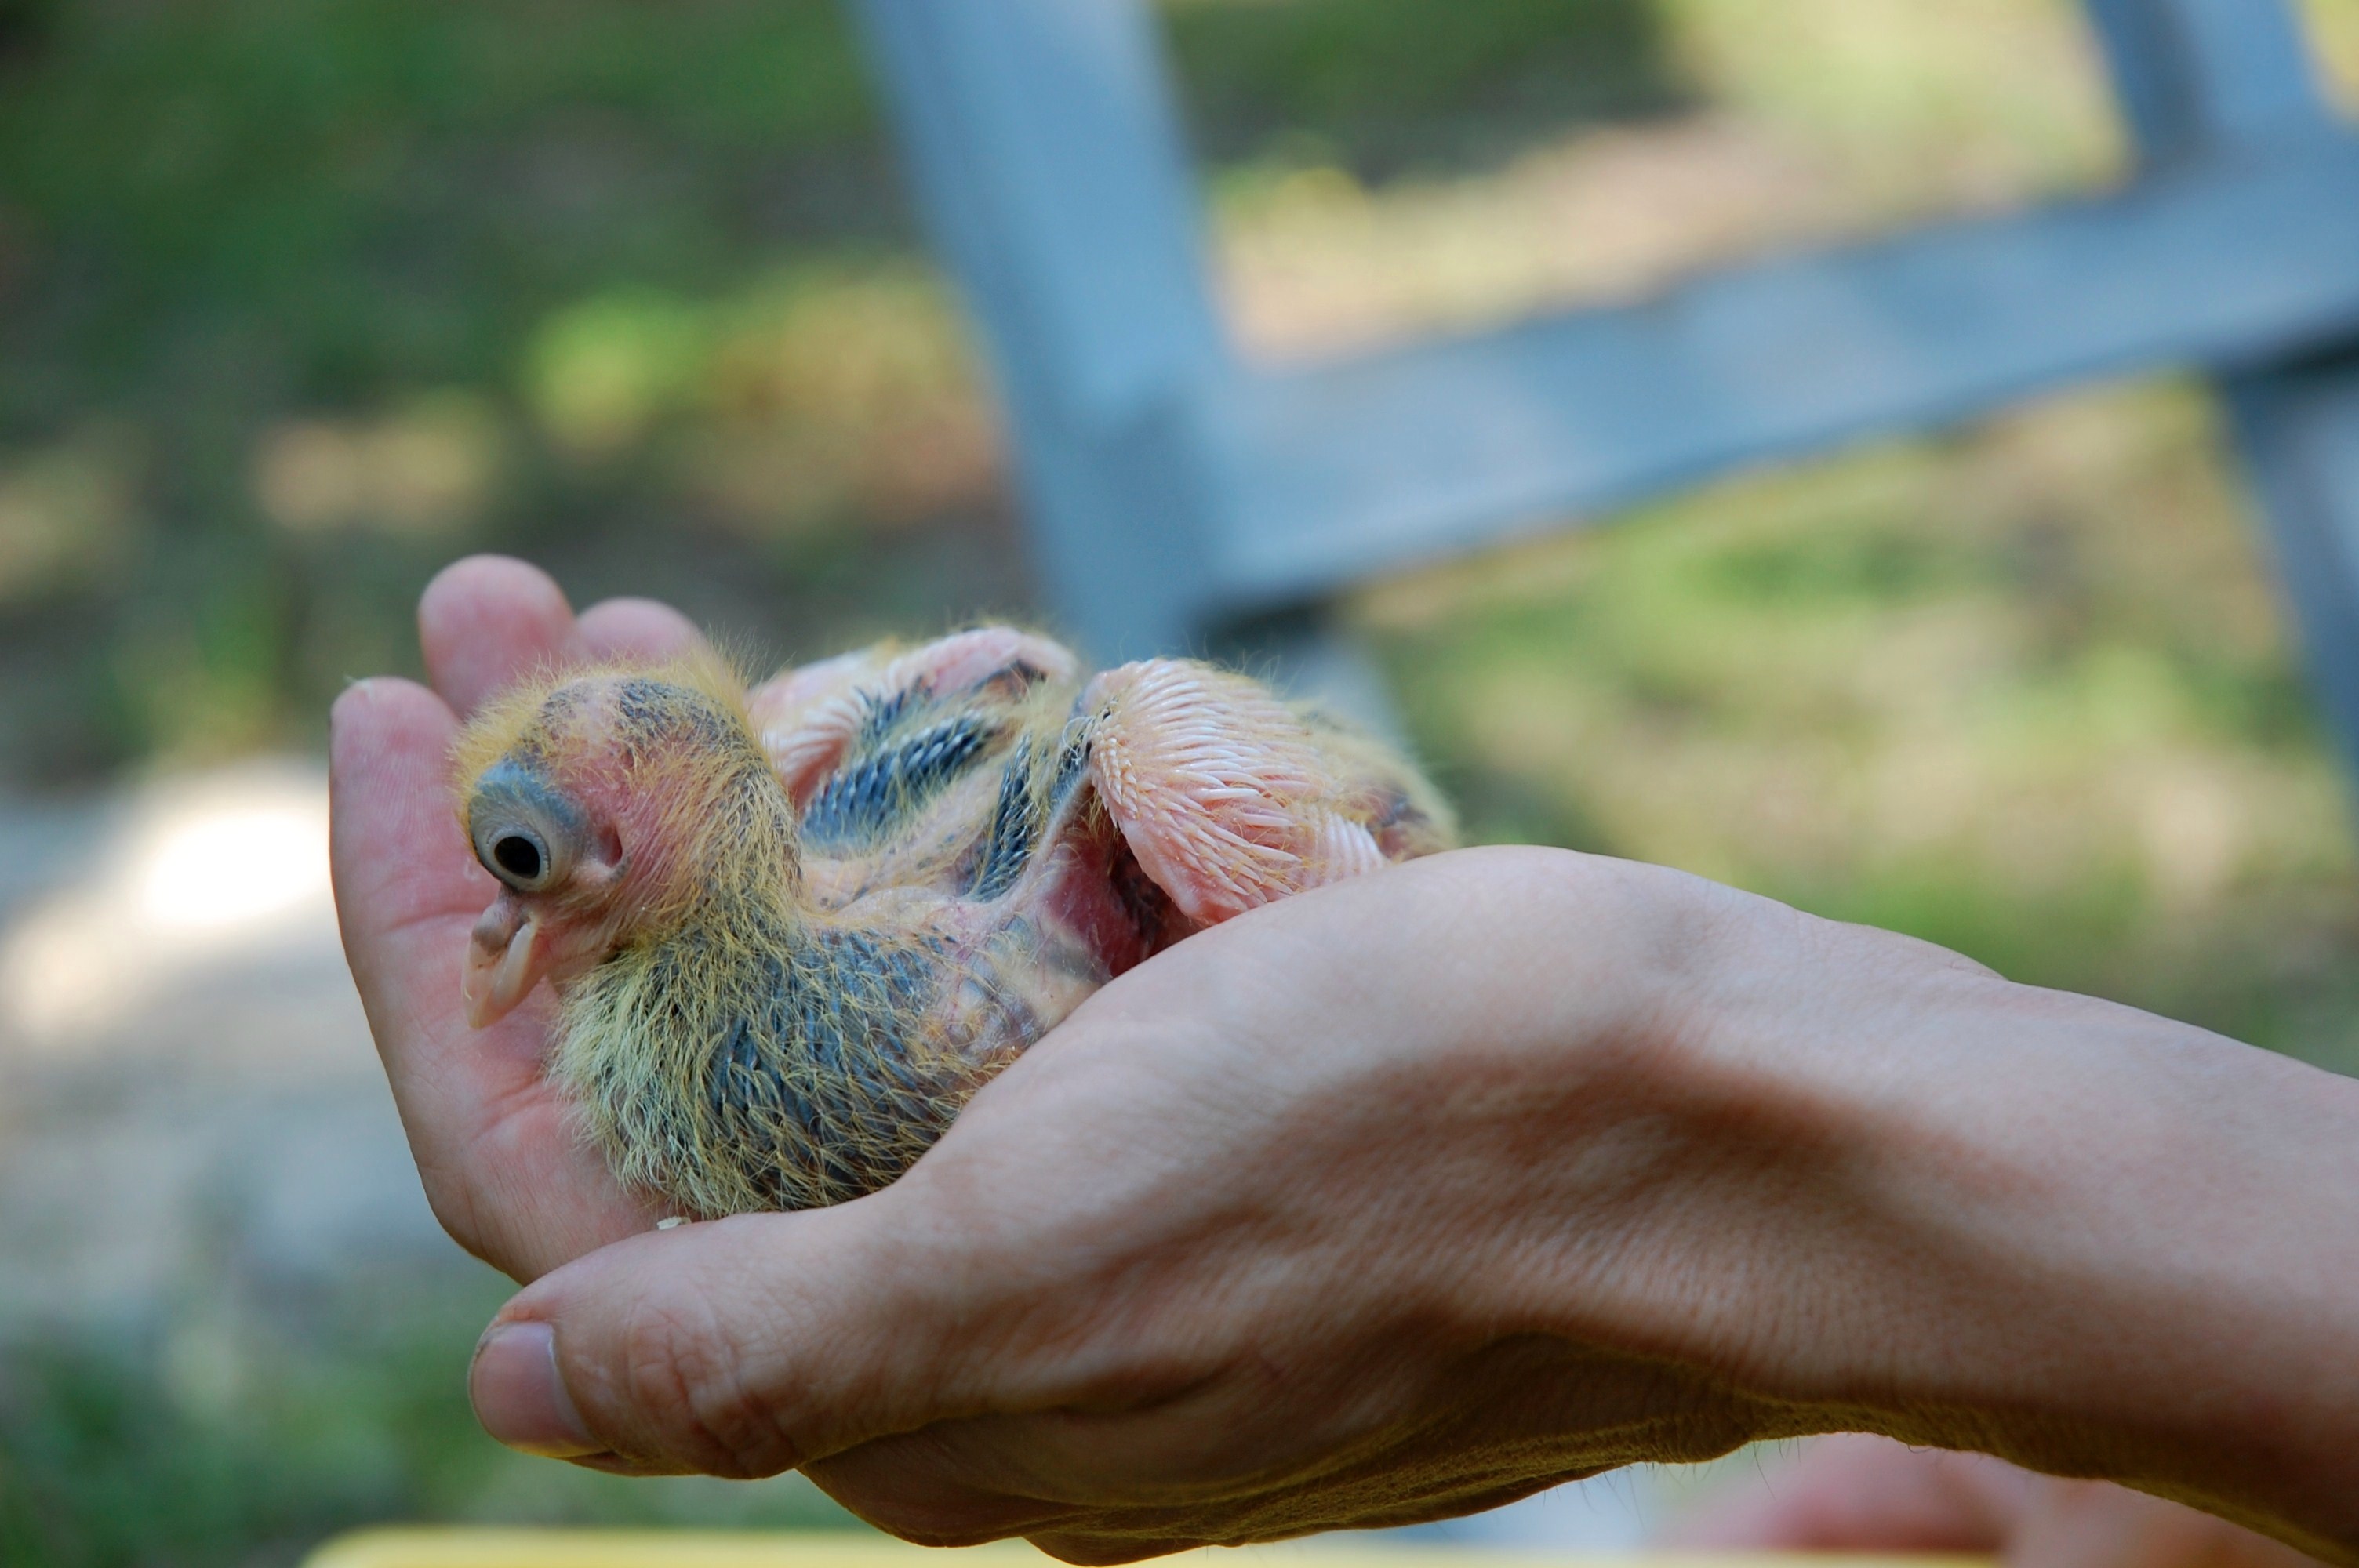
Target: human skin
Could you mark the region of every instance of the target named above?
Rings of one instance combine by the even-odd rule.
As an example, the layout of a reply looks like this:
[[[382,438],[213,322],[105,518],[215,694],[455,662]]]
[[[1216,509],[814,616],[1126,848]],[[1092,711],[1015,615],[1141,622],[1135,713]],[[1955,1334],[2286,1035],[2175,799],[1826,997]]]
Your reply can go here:
[[[2311,1560],[2285,1545],[2210,1514],[2111,1484],[2038,1476],[1987,1455],[1912,1448],[1870,1434],[1847,1434],[1810,1440],[1792,1456],[1771,1455],[1765,1482],[1711,1500],[1680,1523],[1662,1543],[1673,1552],[1743,1551],[1968,1553],[1995,1556],[2008,1568],[2300,1568]]]
[[[840,1207],[649,1231],[653,1210],[614,1184],[540,1078],[547,997],[479,1034],[464,1025],[455,974],[468,928],[492,891],[458,834],[442,771],[459,717],[520,667],[554,656],[667,652],[693,635],[677,615],[635,601],[573,616],[551,583],[520,564],[478,559],[446,571],[420,608],[432,691],[393,679],[356,685],[334,715],[335,867],[347,950],[435,1211],[460,1242],[529,1285],[488,1329],[472,1372],[478,1414],[504,1442],[613,1470],[757,1476],[798,1466],[859,1514],[911,1539],[950,1543],[1020,1534],[1076,1563],[1463,1512],[1618,1464],[1703,1458],[1759,1437],[1868,1431],[2175,1497],[2344,1563],[2359,1552],[2359,1086],[2132,1009],[2010,984],[1956,956],[1894,935],[1832,924],[1673,871],[1549,849],[1463,850],[1292,898],[1193,937],[1103,989],[973,1100],[943,1141],[894,1187]]]

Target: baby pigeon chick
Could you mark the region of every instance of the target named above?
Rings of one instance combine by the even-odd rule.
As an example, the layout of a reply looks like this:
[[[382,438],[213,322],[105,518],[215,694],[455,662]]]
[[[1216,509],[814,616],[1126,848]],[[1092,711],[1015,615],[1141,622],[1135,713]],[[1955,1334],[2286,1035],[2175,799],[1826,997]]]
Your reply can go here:
[[[1366,737],[1283,701],[1250,678],[1190,661],[1127,665],[1081,683],[1071,654],[1039,636],[991,626],[909,649],[887,644],[784,674],[753,693],[718,659],[560,672],[517,685],[473,719],[454,760],[462,816],[475,856],[503,888],[473,931],[462,982],[472,1022],[491,1023],[547,979],[560,1001],[550,1069],[620,1178],[698,1217],[842,1202],[891,1183],[935,1141],[971,1094],[1101,985],[1174,941],[1275,898],[1450,846],[1449,811],[1413,769]]]

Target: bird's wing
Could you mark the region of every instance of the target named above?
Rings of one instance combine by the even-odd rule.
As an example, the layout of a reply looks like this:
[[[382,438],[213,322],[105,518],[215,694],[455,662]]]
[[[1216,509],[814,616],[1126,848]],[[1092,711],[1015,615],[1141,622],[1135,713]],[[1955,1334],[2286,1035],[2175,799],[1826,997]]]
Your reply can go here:
[[[785,671],[756,688],[749,699],[750,711],[774,765],[799,808],[808,804],[864,731],[912,696],[949,698],[1012,676],[1019,687],[1042,678],[1060,682],[1072,679],[1076,664],[1071,652],[1048,638],[1006,626],[985,626],[908,648],[889,643]]]
[[[1367,737],[1292,707],[1251,678],[1189,661],[1151,659],[1097,676],[1083,694],[1082,712],[1090,718],[1090,780],[1140,866],[1191,920],[1212,925],[1274,899],[1448,847],[1452,834],[1446,808],[1412,767]]]

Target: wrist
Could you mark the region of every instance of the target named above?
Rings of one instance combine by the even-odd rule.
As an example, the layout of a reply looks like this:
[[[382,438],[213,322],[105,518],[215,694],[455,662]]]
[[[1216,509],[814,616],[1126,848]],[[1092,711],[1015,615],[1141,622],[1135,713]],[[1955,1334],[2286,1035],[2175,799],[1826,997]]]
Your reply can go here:
[[[1783,1390],[1796,1377],[1783,1337],[1799,1293],[1773,1276],[1796,1267],[1804,1239],[1780,1199],[1797,1179],[1816,1179],[1799,1157],[1844,1136],[1805,1065],[1742,1044],[1747,1026],[1788,1011],[1785,971],[1767,956],[1800,916],[1774,903],[1658,867],[1545,850],[1488,850],[1454,858],[1471,865],[1481,855],[1479,914],[1451,930],[1442,976],[1418,984],[1467,1000],[1412,1035],[1421,1054],[1414,1094],[1430,1146],[1467,1151],[1464,1184],[1430,1206],[1437,1222],[1405,1246],[1427,1266],[1408,1272],[1419,1307],[1442,1308],[1465,1339],[1498,1346],[1538,1338],[1570,1348],[1559,1379],[1568,1431],[1587,1425],[1600,1381],[1626,1386],[1629,1367],[1658,1368],[1653,1396],[1682,1431],[1647,1456],[1707,1458],[1747,1441],[1824,1429]]]
[[[1725,895],[1690,951],[1654,978],[1649,1023],[1574,1144],[1590,1173],[1554,1192],[1556,1217],[1578,1223],[1525,1279],[1527,1308],[1558,1311],[1554,1329],[1679,1367],[1751,1406],[1759,1433],[1864,1428],[1921,1443],[1992,1451],[2043,1470],[2126,1480],[2288,1532],[2314,1552],[2359,1541],[2359,1086],[2127,1008],[2011,985],[1936,948]],[[1624,1151],[1624,1168],[1600,1183],[1599,1144]]]
[[[1992,982],[1931,1022],[1916,1107],[1863,1106],[1883,1150],[1875,1179],[1894,1240],[1868,1267],[1900,1287],[1885,1295],[1895,1366],[1908,1369],[1882,1408],[1878,1429],[1914,1441],[1986,1449],[2048,1473],[2121,1480],[2300,1538],[2314,1553],[2359,1544],[2359,1086],[2133,1009]]]

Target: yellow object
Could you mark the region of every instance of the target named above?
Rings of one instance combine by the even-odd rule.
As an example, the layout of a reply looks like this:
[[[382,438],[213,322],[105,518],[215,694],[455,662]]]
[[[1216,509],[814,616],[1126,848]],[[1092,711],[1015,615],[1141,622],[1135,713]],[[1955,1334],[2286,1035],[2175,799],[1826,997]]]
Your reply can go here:
[[[320,1546],[302,1568],[1044,1568],[1055,1561],[1022,1541],[945,1552],[855,1533],[545,1530],[494,1528],[384,1527],[352,1532]],[[1358,1546],[1314,1541],[1223,1552],[1218,1562],[1233,1568],[1993,1568],[1989,1558],[1962,1555],[1696,1552],[1557,1553],[1416,1545]]]
[[[305,1560],[303,1568],[906,1568],[939,1553],[884,1537],[850,1532],[792,1532],[492,1528],[382,1527],[357,1530],[325,1542]],[[1038,1568],[1051,1560],[1023,1542],[971,1549],[956,1554],[975,1568]]]

